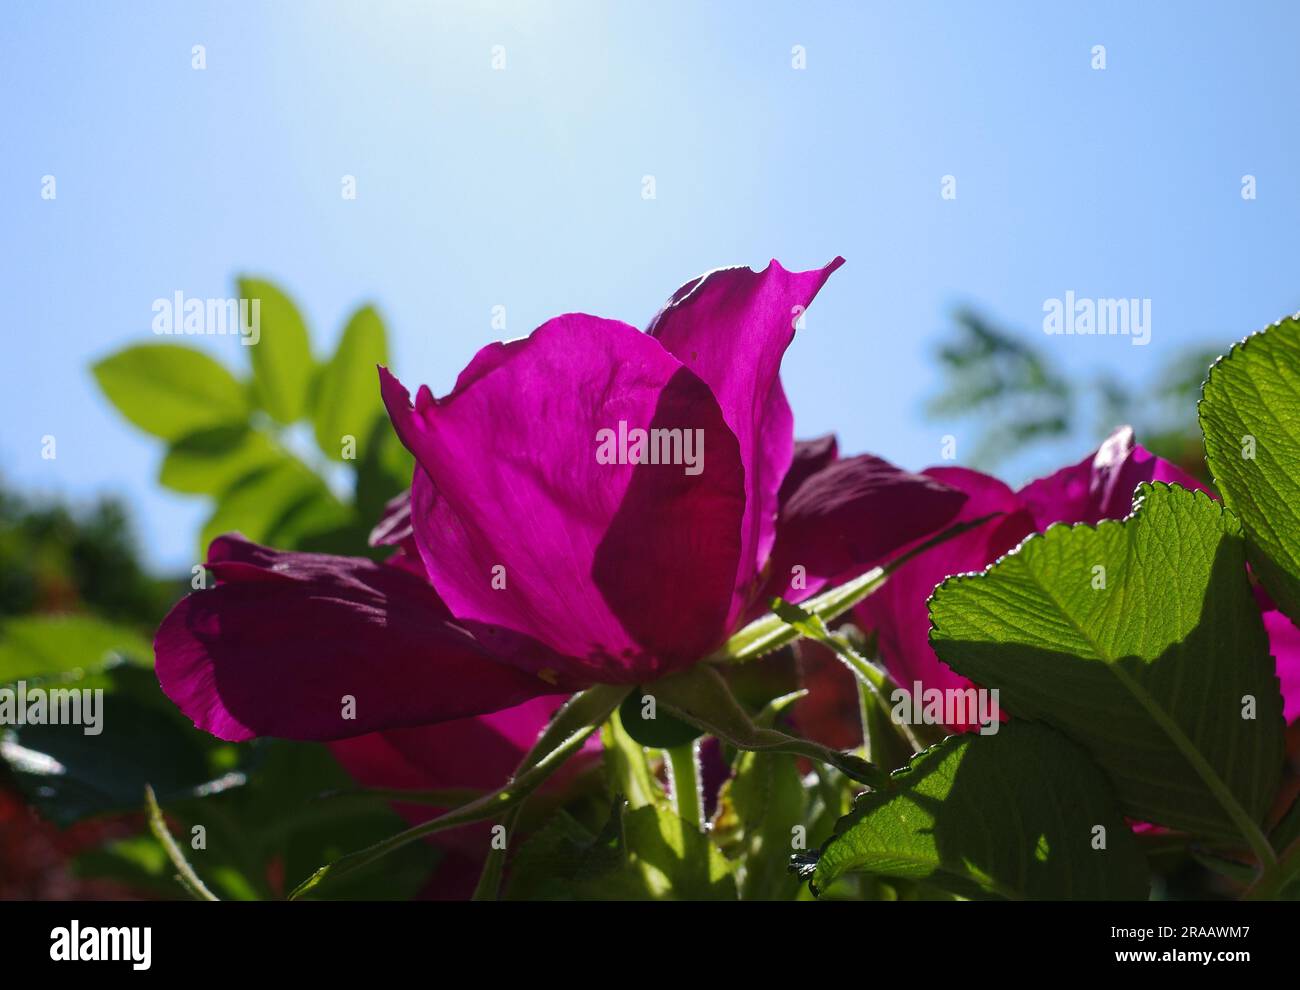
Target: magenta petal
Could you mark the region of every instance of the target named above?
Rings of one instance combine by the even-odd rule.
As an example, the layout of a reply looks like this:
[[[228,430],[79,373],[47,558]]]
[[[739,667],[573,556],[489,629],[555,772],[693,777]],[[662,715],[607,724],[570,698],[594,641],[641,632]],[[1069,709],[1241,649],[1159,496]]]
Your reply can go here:
[[[924,472],[928,477],[967,494],[967,501],[954,521],[970,521],[995,512],[1005,514],[970,531],[942,543],[902,565],[881,588],[863,601],[853,612],[862,628],[877,632],[879,650],[889,672],[900,685],[909,689],[916,680],[926,688],[964,687],[968,682],[937,658],[929,643],[929,622],[927,602],[936,585],[952,574],[981,570],[1033,531],[1032,521],[1013,491],[996,479],[965,468],[935,468]]]
[[[1288,617],[1276,610],[1269,610],[1261,613],[1269,638],[1270,648],[1275,660],[1284,706],[1284,719],[1289,724],[1300,717],[1300,631]]]
[[[839,257],[821,269],[792,274],[774,260],[760,273],[744,267],[714,270],[682,286],[650,323],[647,331],[706,382],[717,398],[726,421],[738,439],[744,469],[747,501],[732,616],[741,614],[754,590],[753,584],[774,544],[779,490],[791,464],[793,448],[793,418],[778,377],[782,356],[793,337],[796,322],[843,259]]]
[[[967,500],[966,494],[924,475],[912,474],[872,455],[862,455],[835,462],[808,477],[785,502],[779,519],[776,543],[772,553],[767,598],[775,594],[795,603],[813,595],[827,585],[843,582],[878,564],[912,542],[935,533],[953,519]]]
[[[1126,426],[1115,429],[1096,452],[1077,463],[1027,485],[1017,493],[1034,518],[1036,528],[1040,531],[1057,522],[1097,524],[1101,519],[1121,519],[1130,514],[1134,489],[1142,482],[1159,481],[1175,483],[1187,488],[1206,490],[1202,484],[1174,465],[1154,455],[1135,443],[1133,430]]]
[[[165,618],[155,638],[156,668],[163,690],[197,726],[221,738],[236,741],[258,736],[319,740],[335,739],[395,727],[418,725],[498,710],[555,689],[554,685],[500,662],[466,631],[456,626],[431,586],[405,570],[354,558],[276,551],[227,535],[212,542],[209,565],[220,581],[215,587],[188,595]],[[344,718],[345,696],[355,698],[355,719]]]
[[[437,401],[422,387],[412,410],[407,391],[390,375],[383,373],[384,400],[399,435],[420,464],[413,493],[416,539],[432,581],[459,621],[528,634],[554,648],[568,673],[614,683],[650,679],[695,661],[722,641],[736,575],[744,504],[743,472],[736,441],[707,385],[651,338],[624,324],[576,314],[551,320],[525,340],[491,347],[474,360],[450,396]],[[683,464],[599,463],[602,430],[668,429],[703,431],[703,469],[694,474]]]

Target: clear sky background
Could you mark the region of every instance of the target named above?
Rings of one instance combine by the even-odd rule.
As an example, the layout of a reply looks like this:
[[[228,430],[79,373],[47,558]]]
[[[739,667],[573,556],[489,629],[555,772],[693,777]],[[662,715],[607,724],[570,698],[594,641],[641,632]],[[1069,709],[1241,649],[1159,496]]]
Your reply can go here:
[[[356,304],[374,300],[387,318],[398,375],[444,393],[475,350],[492,339],[491,307],[506,305],[511,338],[564,311],[585,311],[642,325],[677,286],[708,268],[737,263],[814,267],[841,253],[849,263],[829,281],[786,359],[784,376],[801,436],[836,430],[845,452],[873,451],[914,469],[939,461],[940,436],[962,430],[924,419],[920,406],[939,381],[932,351],[966,302],[1023,331],[1080,374],[1101,371],[1138,382],[1188,343],[1233,340],[1300,306],[1300,146],[1294,78],[1300,3],[703,3],[125,2],[9,3],[0,16],[0,272],[5,347],[0,365],[0,476],[24,491],[84,499],[110,491],[128,499],[152,564],[187,568],[206,504],[157,487],[162,444],[132,429],[99,395],[87,366],[113,349],[150,340],[151,301],[179,290],[192,297],[228,297],[238,271],[269,276],[297,297],[324,352]],[[1153,343],[1042,335],[1042,302],[1065,294],[1151,298]],[[240,370],[248,356],[235,338],[206,338],[198,343]],[[58,437],[58,460],[40,459],[42,435]],[[40,199],[44,174],[57,176],[58,200]],[[1257,176],[1258,200],[1241,199],[1241,177]],[[191,70],[192,45],[206,45],[207,70]],[[357,176],[357,200],[341,199],[342,175]],[[957,200],[940,198],[941,176],[957,177]],[[507,70],[492,71],[492,46],[505,45]],[[641,199],[645,174],[656,176],[657,199]],[[1010,482],[1053,463],[1021,462]],[[792,46],[805,46],[807,69],[792,69]],[[1090,67],[1096,44],[1106,46],[1106,70]],[[1082,437],[1059,456],[1081,457],[1090,438]]]

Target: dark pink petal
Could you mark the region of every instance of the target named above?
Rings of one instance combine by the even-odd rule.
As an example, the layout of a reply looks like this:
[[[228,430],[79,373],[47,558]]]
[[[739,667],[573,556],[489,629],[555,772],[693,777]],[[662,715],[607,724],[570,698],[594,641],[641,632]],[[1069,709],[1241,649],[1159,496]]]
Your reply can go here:
[[[1077,463],[1027,485],[1018,494],[1034,518],[1036,528],[1040,531],[1057,522],[1095,524],[1103,519],[1122,519],[1131,512],[1134,489],[1142,482],[1157,481],[1175,483],[1187,488],[1207,490],[1201,483],[1174,465],[1154,455],[1135,443],[1132,427],[1124,426],[1111,433],[1094,454]]]
[[[165,618],[155,638],[156,668],[163,690],[197,726],[221,738],[236,741],[258,736],[322,740],[358,735],[381,729],[437,722],[507,708],[556,687],[502,662],[455,622],[430,585],[406,570],[353,558],[275,551],[230,535],[213,541],[208,565],[218,578],[217,586],[188,595]],[[355,719],[343,718],[345,695],[355,699]]]
[[[902,565],[881,588],[863,601],[854,611],[855,619],[863,629],[876,631],[880,653],[890,675],[909,691],[917,680],[926,688],[961,688],[969,683],[940,660],[929,645],[929,621],[926,603],[936,585],[952,574],[981,570],[1002,554],[1013,548],[1033,530],[1033,521],[1013,491],[996,479],[966,468],[931,468],[924,475],[947,486],[966,493],[968,499],[954,521],[970,521],[998,511],[1004,515],[955,538],[946,541]]]
[[[572,314],[550,321],[524,340],[485,349],[462,375],[454,393],[439,401],[422,387],[412,408],[407,391],[387,371],[382,374],[384,399],[399,436],[418,460],[412,510],[417,542],[431,580],[454,614],[479,635],[484,627],[527,634],[561,654],[560,673],[610,682],[648,680],[687,665],[713,649],[724,638],[739,554],[744,502],[743,472],[736,441],[708,387],[654,340],[625,324]],[[696,474],[686,464],[598,463],[601,430],[617,432],[624,428],[703,431],[703,463]]]
[[[846,581],[883,562],[905,546],[937,532],[954,518],[968,498],[964,493],[924,475],[912,474],[870,454],[835,462],[808,477],[787,499],[781,512],[764,600],[777,594],[789,601],[800,602],[830,585]]]
[[[418,550],[413,548],[409,550],[402,548],[383,561],[385,565],[402,569],[415,576],[425,583],[429,580],[422,560],[418,554]]]
[[[827,434],[812,440],[795,442],[792,461],[779,490],[779,505],[783,507],[789,498],[807,478],[838,460],[838,446],[835,434]]]
[[[714,270],[682,286],[650,323],[647,331],[705,381],[717,398],[726,421],[738,439],[745,477],[746,501],[740,561],[731,613],[734,619],[744,611],[756,590],[755,583],[774,543],[779,490],[791,464],[793,449],[793,418],[779,379],[782,355],[793,338],[796,321],[844,259],[838,257],[822,269],[792,274],[774,260],[761,273],[742,267]]]

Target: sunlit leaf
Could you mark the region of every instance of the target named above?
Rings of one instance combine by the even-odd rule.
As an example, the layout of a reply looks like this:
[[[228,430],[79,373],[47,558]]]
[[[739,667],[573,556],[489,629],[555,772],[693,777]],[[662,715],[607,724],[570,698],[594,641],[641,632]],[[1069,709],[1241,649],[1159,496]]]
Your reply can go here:
[[[376,419],[386,418],[380,394],[377,366],[389,364],[385,328],[377,310],[366,305],[354,313],[345,328],[335,353],[320,369],[314,388],[311,415],[318,448],[334,460],[344,460],[344,437],[351,437],[356,447],[370,439]]]
[[[253,393],[259,407],[281,424],[292,424],[306,414],[310,384],[315,373],[308,332],[298,308],[284,292],[267,281],[242,277],[238,282],[240,299],[249,301],[250,310],[257,299],[258,331],[257,342],[246,346],[253,370]]]
[[[165,440],[175,440],[202,429],[244,422],[249,412],[246,390],[222,364],[193,347],[170,343],[155,343],[131,347],[113,354],[94,365],[93,372],[103,392],[124,416],[137,427]]]
[[[1282,701],[1266,634],[1246,574],[1243,541],[1237,517],[1204,494],[1162,484],[1140,486],[1130,518],[1091,526],[1056,526],[1032,538],[980,575],[949,578],[931,598],[932,644],[941,659],[979,685],[1001,691],[1001,706],[1014,715],[1046,721],[1083,746],[1114,780],[1123,812],[1136,818],[1215,837],[1243,836],[1262,856],[1267,852],[1259,826],[1274,797],[1283,761]]]
[[[887,877],[921,881],[964,896],[992,895],[1014,899],[1142,899],[1147,893],[1147,868],[1129,829],[1117,811],[1109,781],[1078,747],[1047,727],[1015,719],[993,735],[955,735],[916,756],[908,768],[895,775],[896,786],[889,791],[863,794],[805,873],[819,892],[847,872],[861,871]]]

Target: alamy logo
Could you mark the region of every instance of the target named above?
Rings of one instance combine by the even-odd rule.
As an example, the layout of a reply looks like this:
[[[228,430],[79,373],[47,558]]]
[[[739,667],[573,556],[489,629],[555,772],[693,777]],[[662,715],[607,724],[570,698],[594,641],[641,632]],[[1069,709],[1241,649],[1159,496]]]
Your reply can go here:
[[[51,932],[50,958],[55,961],[130,961],[133,969],[139,971],[148,970],[151,965],[151,927],[97,927],[80,928],[80,921],[73,919],[68,927],[56,927]]]
[[[627,421],[619,420],[617,431],[612,428],[602,428],[596,432],[596,461],[601,465],[618,464],[684,465],[686,475],[697,476],[703,471],[704,449],[703,429],[628,428]]]
[[[82,725],[84,735],[99,735],[103,728],[103,689],[46,689],[39,687],[28,688],[25,681],[19,680],[14,687],[0,688],[0,726],[49,725]]]
[[[1141,346],[1150,343],[1152,299],[1098,298],[1076,297],[1073,290],[1068,290],[1063,298],[1048,298],[1043,304],[1043,332],[1049,335],[1128,335],[1133,345]]]
[[[899,687],[892,692],[890,698],[893,703],[890,716],[896,724],[950,726],[978,726],[980,735],[992,735],[997,733],[1000,727],[999,689],[981,689],[973,687],[962,689],[924,689],[920,681],[915,681],[911,692]]]
[[[212,298],[186,298],[181,290],[177,290],[172,297],[155,299],[152,305],[153,319],[150,327],[155,335],[238,335],[244,345],[256,345],[260,339],[260,299]]]

